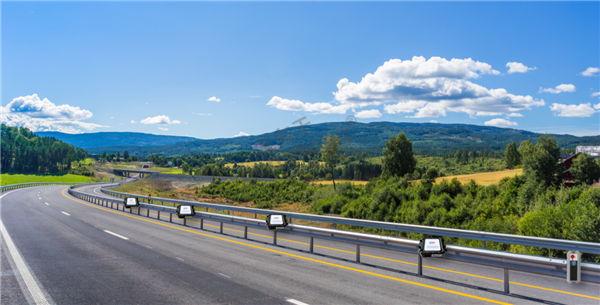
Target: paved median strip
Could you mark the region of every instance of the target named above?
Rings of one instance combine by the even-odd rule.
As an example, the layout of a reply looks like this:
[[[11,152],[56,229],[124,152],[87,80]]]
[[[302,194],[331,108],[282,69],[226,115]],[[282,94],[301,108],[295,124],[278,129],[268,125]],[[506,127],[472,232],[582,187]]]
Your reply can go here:
[[[118,234],[110,231],[108,230],[104,230],[104,232],[120,238],[125,240],[129,240],[129,238]]]

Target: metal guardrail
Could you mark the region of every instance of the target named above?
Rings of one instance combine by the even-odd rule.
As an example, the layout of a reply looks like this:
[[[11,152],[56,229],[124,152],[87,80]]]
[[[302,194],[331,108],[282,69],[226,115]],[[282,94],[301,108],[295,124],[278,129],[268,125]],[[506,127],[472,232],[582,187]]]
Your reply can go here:
[[[596,254],[600,254],[600,243],[585,242],[546,238],[477,231],[436,227],[366,220],[329,216],[298,213],[282,211],[230,206],[217,204],[160,198],[152,198],[152,201],[175,204],[184,204],[207,208],[216,208],[225,210],[266,215],[273,213],[283,213],[289,218],[300,219],[312,221],[326,222],[334,224],[334,228],[339,224],[396,231],[396,237],[398,237],[398,232],[418,233],[427,235],[442,236],[478,240],[485,242],[494,242],[552,249],[579,251],[583,253]],[[148,198],[143,196],[112,191],[102,187],[101,192],[118,197],[136,197],[142,201]]]
[[[46,185],[73,185],[76,183],[62,183],[42,182],[36,182],[32,183],[26,183],[10,185],[2,186],[0,188],[0,192],[4,192],[10,190],[22,188],[27,187],[39,186]]]
[[[441,259],[452,260],[504,269],[504,293],[510,293],[509,280],[509,270],[566,278],[566,259],[549,258],[451,245],[447,245],[447,252]],[[417,275],[422,277],[422,258],[418,253],[418,247],[419,241],[415,240],[393,237],[300,225],[290,223],[286,228],[273,230],[273,244],[277,245],[277,233],[283,233],[304,236],[309,238],[309,252],[313,253],[314,238],[356,244],[356,262],[360,264],[360,246],[366,246],[410,253],[417,255]],[[223,223],[244,226],[244,238],[248,239],[248,227],[266,229],[264,220],[213,213],[208,212],[209,208],[239,211],[239,207],[234,207],[204,203],[192,205],[206,207],[206,212],[197,211],[195,217],[200,219],[200,229],[204,229],[204,220],[210,220],[220,223],[220,233],[223,233]],[[100,205],[125,211],[124,200],[88,194],[76,191],[70,188],[69,193],[78,198]],[[140,207],[128,209],[131,214],[137,211],[137,215],[142,215],[142,209],[146,209],[146,216],[150,217],[150,209],[158,212],[157,219],[161,219],[161,212],[168,214],[169,222],[173,222],[173,214],[176,214],[176,208],[167,206],[141,202]],[[582,281],[600,283],[600,264],[592,263],[582,263]],[[118,197],[132,197],[143,198],[138,196],[106,190],[106,187],[113,187],[117,185],[104,186],[102,191],[106,193],[117,193]],[[189,202],[159,198],[158,201],[189,204]],[[260,210],[255,214],[269,214],[275,211]],[[298,213],[292,213],[282,212],[288,217]],[[187,226],[187,222],[184,217],[182,225]],[[249,209],[253,211],[260,209]]]

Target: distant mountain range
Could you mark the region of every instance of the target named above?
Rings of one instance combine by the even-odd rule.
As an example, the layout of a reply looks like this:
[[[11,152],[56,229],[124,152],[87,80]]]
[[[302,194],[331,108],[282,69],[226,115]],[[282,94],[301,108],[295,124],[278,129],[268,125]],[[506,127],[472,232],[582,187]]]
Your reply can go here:
[[[35,132],[40,136],[45,137],[43,136],[53,137],[81,148],[86,149],[97,147],[112,146],[152,146],[169,145],[185,141],[191,141],[198,140],[197,138],[180,136],[169,136],[130,132],[101,132],[95,133],[69,134],[58,132]]]
[[[223,153],[263,148],[269,146],[275,149],[278,145],[280,150],[316,150],[321,146],[322,138],[329,134],[340,136],[343,150],[349,153],[362,152],[380,153],[389,137],[404,132],[412,142],[415,151],[434,152],[463,149],[474,150],[504,150],[507,144],[513,141],[517,143],[526,140],[536,141],[541,134],[515,129],[463,124],[417,123],[405,123],[383,122],[361,123],[334,122],[295,127],[255,136],[205,140],[188,137],[166,136],[126,132],[107,132],[73,135],[46,132],[38,133],[43,136],[51,135],[64,141],[86,149],[93,154],[101,154],[104,150],[108,153],[127,150],[129,154],[142,155],[156,154],[170,156],[194,153]],[[577,137],[570,135],[550,135],[555,137],[560,147],[573,148],[578,145],[600,145],[600,135],[596,136]]]

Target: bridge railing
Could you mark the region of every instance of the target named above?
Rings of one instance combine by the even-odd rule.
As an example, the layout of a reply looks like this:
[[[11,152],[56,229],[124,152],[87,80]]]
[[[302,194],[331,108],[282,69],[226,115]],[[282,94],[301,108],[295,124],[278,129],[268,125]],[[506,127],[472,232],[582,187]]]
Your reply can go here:
[[[141,204],[139,208],[130,208],[128,212],[150,217],[150,210],[157,211],[159,221],[162,215],[172,221],[176,211],[175,205],[184,204],[195,206],[196,218],[200,220],[200,229],[203,229],[203,220],[220,222],[220,233],[223,233],[223,223],[244,226],[244,238],[248,237],[248,227],[266,229],[265,221],[256,216],[277,213],[284,213],[291,223],[284,229],[273,230],[273,243],[277,245],[277,233],[283,233],[309,237],[309,252],[313,252],[314,239],[332,240],[356,245],[356,261],[360,263],[360,246],[367,246],[415,254],[417,258],[417,275],[422,276],[422,259],[418,252],[418,240],[324,228],[294,224],[292,219],[302,219],[358,226],[419,233],[430,235],[477,239],[479,240],[538,246],[562,250],[578,250],[585,253],[600,254],[600,244],[595,243],[482,232],[371,221],[336,217],[230,206],[218,204],[177,200],[165,198],[153,198],[149,203],[147,197],[108,190],[117,185],[102,186],[102,193],[121,198],[138,198]],[[440,259],[451,260],[494,267],[504,269],[504,292],[509,294],[509,270],[566,278],[567,259],[552,258],[452,245],[447,245],[447,253]],[[116,198],[85,193],[70,189],[69,193],[78,198],[100,205],[125,211],[124,200]],[[600,264],[584,262],[582,266],[582,281],[600,283]],[[227,215],[219,213],[211,213],[208,209],[254,213],[254,218]],[[188,225],[187,221],[183,218],[183,225]]]

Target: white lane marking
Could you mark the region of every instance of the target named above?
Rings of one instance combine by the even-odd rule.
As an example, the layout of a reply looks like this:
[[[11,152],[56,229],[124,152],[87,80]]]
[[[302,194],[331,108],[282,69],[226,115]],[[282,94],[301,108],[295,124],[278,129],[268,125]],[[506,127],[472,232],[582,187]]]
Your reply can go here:
[[[129,238],[115,233],[107,230],[105,230],[103,231],[114,236],[124,239],[124,240],[128,240]]]
[[[0,230],[5,241],[10,254],[13,259],[15,263],[19,273],[23,279],[28,290],[34,300],[35,304],[50,304],[42,291],[43,287],[36,282],[32,274],[26,265],[23,259],[19,253],[11,238],[3,224],[0,219]]]
[[[148,246],[146,246],[147,248],[152,249],[152,247]]]
[[[287,299],[285,300],[293,304],[300,305],[309,305],[309,304],[293,299]]]
[[[50,205],[46,202],[44,202],[45,204],[49,206]]]
[[[228,278],[232,278],[231,277],[221,273],[218,274]]]
[[[97,192],[99,188],[95,188],[97,189],[94,189],[94,192],[98,194],[102,195],[102,193],[99,193]]]
[[[64,215],[71,216],[70,214],[63,211],[60,212],[64,214]]]
[[[175,258],[182,261],[184,261],[184,259],[177,257]]]

